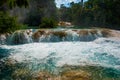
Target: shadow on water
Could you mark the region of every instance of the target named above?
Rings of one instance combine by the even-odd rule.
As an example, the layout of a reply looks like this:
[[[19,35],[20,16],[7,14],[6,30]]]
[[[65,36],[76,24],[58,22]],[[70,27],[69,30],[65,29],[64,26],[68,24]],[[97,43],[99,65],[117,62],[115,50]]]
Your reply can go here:
[[[105,75],[111,78],[120,78],[120,70],[118,70],[111,68],[107,68],[103,70],[103,77]]]
[[[1,59],[10,55],[10,52],[13,50],[11,49],[7,49],[0,47],[0,59]]]
[[[120,65],[120,59],[115,57],[114,55],[111,55],[107,53],[94,53],[94,57],[90,58],[94,61],[97,61],[101,63],[106,62],[104,63],[110,64],[114,66],[115,65]]]

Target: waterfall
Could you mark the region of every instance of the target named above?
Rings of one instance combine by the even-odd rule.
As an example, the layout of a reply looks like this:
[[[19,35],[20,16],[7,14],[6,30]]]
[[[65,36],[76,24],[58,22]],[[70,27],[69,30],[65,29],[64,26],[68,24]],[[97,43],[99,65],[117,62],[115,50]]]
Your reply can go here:
[[[10,44],[20,44],[31,43],[32,41],[31,34],[32,34],[30,30],[25,30],[27,31],[18,31],[14,32],[12,36],[11,35]]]
[[[8,44],[10,39],[11,34],[7,33],[5,34],[0,34],[0,45]]]
[[[28,80],[32,79],[39,80],[37,79],[47,80],[56,80],[56,79],[61,80],[63,79],[66,80],[65,76],[64,75],[68,76],[68,78],[70,73],[72,77],[75,73],[75,76],[70,79],[66,79],[69,80],[71,80],[76,77],[80,77],[78,80],[82,79],[81,78],[81,74],[83,76],[89,74],[88,78],[85,78],[81,80],[84,80],[89,79],[96,80],[99,76],[99,80],[106,80],[104,79],[111,80],[120,80],[120,31],[107,29],[61,29],[63,30],[57,29],[39,29],[41,30],[36,29],[32,30],[33,29],[30,29],[26,30],[18,30],[13,33],[9,34],[8,33],[2,34],[0,34],[0,79],[3,80],[20,80],[18,79],[25,80],[23,79]],[[46,75],[48,74],[52,75],[51,78],[48,75],[47,79],[44,75]],[[85,72],[87,74],[84,74],[84,70]],[[43,74],[43,79],[41,77]],[[21,45],[16,45],[19,44]]]
[[[6,36],[2,34],[1,36],[0,34],[0,44],[4,44],[6,39]]]
[[[34,42],[54,42],[69,41],[94,41],[94,40],[99,38],[102,37],[116,37],[120,38],[120,32],[118,31],[107,29],[65,29],[61,30],[51,29],[44,30],[46,29],[37,30],[33,30],[29,29],[31,30],[20,30],[16,31],[12,34],[1,34],[0,37],[0,44],[22,44]]]

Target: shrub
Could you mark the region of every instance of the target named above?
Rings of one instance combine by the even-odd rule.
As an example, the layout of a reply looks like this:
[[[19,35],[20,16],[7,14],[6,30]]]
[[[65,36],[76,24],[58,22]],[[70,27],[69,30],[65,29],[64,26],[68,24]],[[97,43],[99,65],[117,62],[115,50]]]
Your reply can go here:
[[[0,14],[0,33],[11,32],[16,31],[14,30],[20,29],[21,26],[18,22],[16,17],[13,17],[8,14],[1,11]]]
[[[41,25],[40,23],[40,28],[55,28],[57,25],[57,21],[51,18],[42,18]]]

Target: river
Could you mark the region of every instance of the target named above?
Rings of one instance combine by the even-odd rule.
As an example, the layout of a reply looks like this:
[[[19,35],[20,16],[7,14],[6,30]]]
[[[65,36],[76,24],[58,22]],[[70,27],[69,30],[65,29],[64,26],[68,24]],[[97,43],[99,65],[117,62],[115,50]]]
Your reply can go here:
[[[0,42],[1,42],[0,49],[0,76],[1,80],[52,80],[120,80],[120,35],[119,37],[120,32],[115,30],[99,29],[92,29],[74,30],[68,29],[70,30],[63,29],[61,30],[24,30],[16,31],[15,33],[7,35],[1,35]]]

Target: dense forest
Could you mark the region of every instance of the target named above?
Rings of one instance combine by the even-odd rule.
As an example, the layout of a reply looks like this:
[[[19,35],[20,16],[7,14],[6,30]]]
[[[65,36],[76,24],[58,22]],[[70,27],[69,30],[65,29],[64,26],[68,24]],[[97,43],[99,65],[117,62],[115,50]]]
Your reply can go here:
[[[61,18],[60,19],[64,21],[69,21],[76,25],[83,26],[98,27],[104,27],[113,28],[120,29],[119,27],[120,23],[120,0],[88,0],[88,1],[84,3],[81,2],[77,3],[73,3],[75,2],[70,3],[70,7],[66,7],[63,5],[61,5],[60,12],[61,12],[60,15]]]
[[[78,28],[85,27],[103,27],[107,28],[120,29],[120,0],[89,0],[85,2],[83,1],[85,0],[80,0],[80,2],[78,3],[71,2],[69,6],[66,7],[64,4],[61,4],[60,8],[57,8],[55,2],[55,0],[1,0],[0,3],[0,33],[7,32],[11,32],[18,29],[25,28],[56,28],[59,21],[69,22],[78,27]]]

